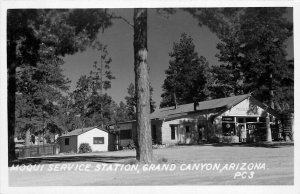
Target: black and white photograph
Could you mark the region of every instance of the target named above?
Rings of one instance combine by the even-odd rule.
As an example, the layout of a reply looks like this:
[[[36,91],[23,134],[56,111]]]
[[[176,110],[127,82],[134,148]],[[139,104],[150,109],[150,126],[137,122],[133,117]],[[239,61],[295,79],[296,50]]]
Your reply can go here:
[[[277,193],[296,193],[296,160],[295,106],[295,75],[294,60],[298,56],[295,47],[296,2],[290,1],[275,1],[274,6],[266,1],[253,1],[249,4],[235,1],[228,3],[214,1],[214,5],[194,1],[182,4],[163,3],[159,6],[157,1],[123,5],[116,1],[112,5],[107,1],[89,1],[85,3],[77,1],[64,1],[54,4],[49,1],[20,1],[1,1],[1,85],[1,172],[0,193],[44,193],[80,193],[89,188],[98,193],[143,192],[197,193],[204,192],[230,193],[234,192]],[[206,192],[203,188],[214,189]]]

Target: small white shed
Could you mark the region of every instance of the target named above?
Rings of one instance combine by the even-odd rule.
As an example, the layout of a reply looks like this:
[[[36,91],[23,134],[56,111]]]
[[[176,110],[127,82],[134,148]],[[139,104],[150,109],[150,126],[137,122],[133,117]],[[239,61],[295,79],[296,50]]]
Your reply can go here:
[[[92,151],[109,151],[114,150],[114,135],[109,133],[107,130],[101,128],[96,126],[97,127],[93,127],[78,129],[76,129],[72,131],[62,135],[59,138],[60,152],[75,152],[75,153],[79,152],[79,150],[80,144],[84,143],[88,143],[91,147]]]

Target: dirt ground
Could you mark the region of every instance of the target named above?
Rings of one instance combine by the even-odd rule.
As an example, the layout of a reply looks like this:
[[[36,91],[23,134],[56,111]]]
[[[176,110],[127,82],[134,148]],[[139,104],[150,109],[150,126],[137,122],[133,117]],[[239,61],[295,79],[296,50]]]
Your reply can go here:
[[[68,155],[59,155],[55,157],[34,158],[30,159],[22,160],[18,169],[9,167],[9,186],[73,186],[77,185],[86,186],[111,185],[294,185],[294,148],[292,145],[266,146],[261,146],[241,145],[237,146],[221,145],[200,145],[198,146],[179,146],[154,150],[155,164],[151,165],[134,164],[135,151],[133,150],[110,152]],[[120,164],[124,164],[122,170]]]

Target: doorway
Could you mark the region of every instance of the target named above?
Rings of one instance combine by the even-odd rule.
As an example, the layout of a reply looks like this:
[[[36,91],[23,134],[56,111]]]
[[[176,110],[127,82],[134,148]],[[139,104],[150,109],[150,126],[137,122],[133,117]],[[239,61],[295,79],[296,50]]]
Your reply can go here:
[[[239,142],[246,142],[247,138],[247,134],[246,136],[247,132],[246,127],[246,123],[239,123],[237,128],[238,128],[237,134],[239,138]]]

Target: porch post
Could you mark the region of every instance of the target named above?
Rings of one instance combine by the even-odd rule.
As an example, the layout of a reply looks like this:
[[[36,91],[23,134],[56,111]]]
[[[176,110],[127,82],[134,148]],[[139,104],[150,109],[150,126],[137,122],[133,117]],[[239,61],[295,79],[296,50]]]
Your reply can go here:
[[[199,141],[199,133],[198,129],[199,131],[198,126],[198,120],[196,117],[195,119],[194,122],[195,120],[194,125],[194,129],[192,135],[193,142],[197,141],[198,144],[199,143],[198,139]],[[196,139],[197,136],[197,140]]]

